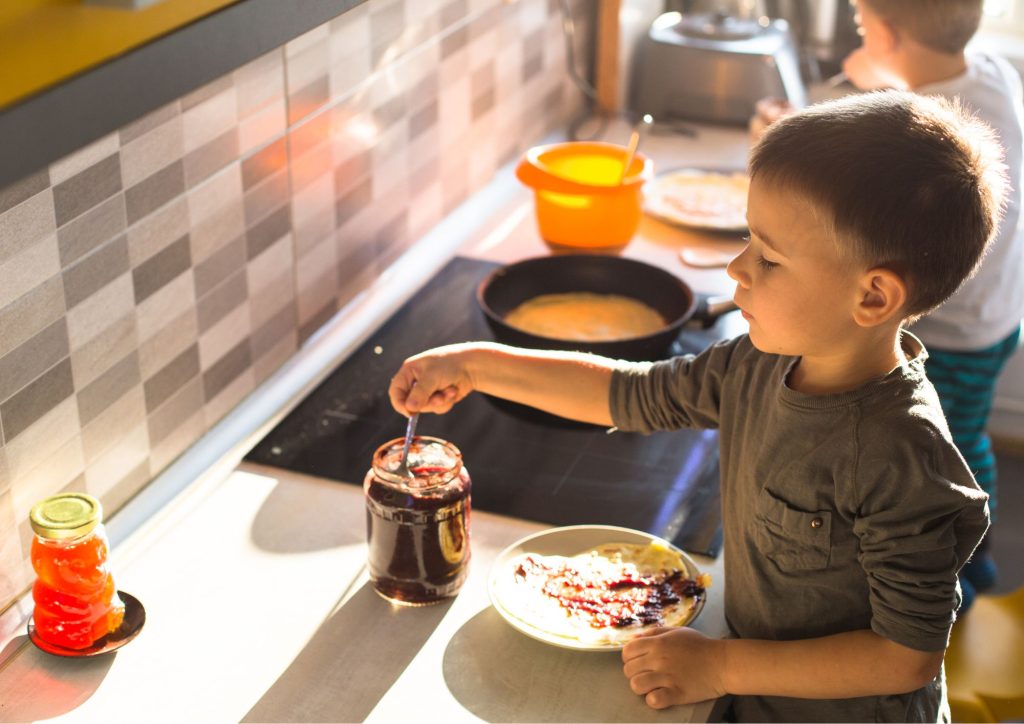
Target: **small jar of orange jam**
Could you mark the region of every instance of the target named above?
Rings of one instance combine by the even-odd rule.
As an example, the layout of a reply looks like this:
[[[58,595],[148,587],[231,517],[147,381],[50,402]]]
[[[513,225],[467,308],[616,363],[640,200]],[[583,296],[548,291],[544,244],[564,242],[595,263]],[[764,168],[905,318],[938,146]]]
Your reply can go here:
[[[107,563],[109,544],[102,521],[102,506],[96,498],[82,493],[66,493],[49,497],[36,504],[30,512],[30,523],[35,535],[31,550],[31,561],[37,576],[33,589],[34,608],[33,621],[38,636],[50,644],[73,650],[85,649],[120,627],[124,616],[124,605],[119,596]]]

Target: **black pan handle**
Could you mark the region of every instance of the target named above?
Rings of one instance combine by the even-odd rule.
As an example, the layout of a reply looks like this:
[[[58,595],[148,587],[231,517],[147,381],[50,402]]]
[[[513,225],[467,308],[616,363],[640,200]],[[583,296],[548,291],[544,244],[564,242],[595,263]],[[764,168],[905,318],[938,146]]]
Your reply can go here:
[[[714,325],[721,316],[738,308],[731,295],[711,295],[697,293],[696,298],[696,305],[691,320],[700,323],[701,328],[706,329]]]

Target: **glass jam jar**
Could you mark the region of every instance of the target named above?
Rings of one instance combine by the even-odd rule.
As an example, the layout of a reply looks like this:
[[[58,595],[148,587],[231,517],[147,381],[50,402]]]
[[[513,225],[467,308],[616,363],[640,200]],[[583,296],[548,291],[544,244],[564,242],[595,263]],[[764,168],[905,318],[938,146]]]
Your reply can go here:
[[[415,605],[434,603],[456,595],[465,580],[470,556],[469,531],[471,480],[459,450],[449,442],[433,437],[415,436],[410,446],[407,463],[408,477],[397,472],[401,461],[404,438],[397,438],[380,446],[373,455],[372,466],[363,480],[367,514],[368,568],[371,581],[379,594],[397,603]]]
[[[65,493],[49,497],[36,504],[30,511],[30,523],[35,535],[31,549],[31,563],[38,577],[33,587],[34,610],[33,621],[37,635],[45,641],[56,646],[74,650],[86,649],[121,626],[125,610],[107,563],[109,544],[102,521],[102,506],[96,498],[83,493]]]

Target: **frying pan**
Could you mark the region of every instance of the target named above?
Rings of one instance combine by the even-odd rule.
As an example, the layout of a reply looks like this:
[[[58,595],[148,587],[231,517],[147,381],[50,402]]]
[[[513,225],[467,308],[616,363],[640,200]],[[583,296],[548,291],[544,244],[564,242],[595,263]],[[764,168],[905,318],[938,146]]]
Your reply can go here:
[[[696,295],[687,283],[665,270],[641,261],[616,256],[581,254],[568,254],[533,258],[494,269],[477,287],[477,301],[497,340],[513,345],[538,349],[577,350],[627,360],[653,360],[665,358],[685,323],[695,318],[702,320],[707,327],[721,314],[736,308],[729,297],[716,298]],[[635,299],[654,309],[667,321],[664,327],[650,334],[608,341],[579,341],[541,336],[515,328],[505,321],[505,317],[520,304],[539,295],[569,292],[586,292],[621,295]]]

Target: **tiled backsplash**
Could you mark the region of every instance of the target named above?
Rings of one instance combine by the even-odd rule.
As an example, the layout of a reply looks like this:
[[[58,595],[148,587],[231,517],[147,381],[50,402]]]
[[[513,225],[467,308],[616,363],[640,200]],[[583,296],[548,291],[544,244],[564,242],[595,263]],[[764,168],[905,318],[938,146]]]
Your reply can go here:
[[[455,206],[488,181],[496,170],[579,110],[580,97],[566,73],[559,1],[549,0],[373,0],[0,191],[0,611],[31,584],[29,509],[38,499],[63,490],[86,491],[100,497],[109,516],[299,349],[300,344]],[[580,33],[592,21],[590,0],[572,2]]]

